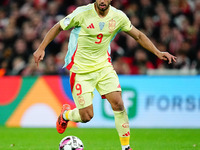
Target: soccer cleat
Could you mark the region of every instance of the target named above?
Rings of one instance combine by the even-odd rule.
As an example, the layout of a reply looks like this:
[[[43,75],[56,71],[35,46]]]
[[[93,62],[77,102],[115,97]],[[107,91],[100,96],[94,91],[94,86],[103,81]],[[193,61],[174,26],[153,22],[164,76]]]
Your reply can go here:
[[[60,134],[64,133],[65,129],[66,131],[67,125],[69,120],[65,120],[63,117],[63,113],[66,111],[70,110],[70,105],[66,104],[64,104],[62,108],[61,113],[58,118],[56,123],[56,127],[59,134],[60,132]]]
[[[129,147],[124,150],[133,150],[133,149]]]

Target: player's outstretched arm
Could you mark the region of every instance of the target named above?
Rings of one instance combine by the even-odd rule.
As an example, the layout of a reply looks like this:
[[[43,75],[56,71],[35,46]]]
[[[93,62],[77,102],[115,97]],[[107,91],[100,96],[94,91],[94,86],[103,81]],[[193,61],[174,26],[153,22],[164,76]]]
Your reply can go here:
[[[159,51],[146,35],[134,27],[132,27],[132,28],[129,32],[125,32],[128,34],[136,40],[140,45],[154,54],[159,58],[162,60],[168,61],[169,64],[173,62],[173,61],[176,62],[176,57],[167,52],[163,52]]]
[[[48,44],[60,33],[61,30],[62,32],[62,29],[59,23],[59,22],[56,24],[48,31],[43,40],[38,48],[33,54],[35,62],[37,65],[37,67],[39,63],[42,59],[43,61],[43,59],[45,55],[45,49]]]

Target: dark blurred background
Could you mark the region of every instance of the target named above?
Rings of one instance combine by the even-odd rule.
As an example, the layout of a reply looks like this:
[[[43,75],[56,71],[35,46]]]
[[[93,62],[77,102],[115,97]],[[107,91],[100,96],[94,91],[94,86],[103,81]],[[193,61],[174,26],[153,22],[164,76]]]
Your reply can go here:
[[[121,32],[111,44],[113,65],[118,74],[175,74],[193,75],[200,74],[200,0],[113,0],[112,5],[117,8],[125,12],[134,26],[146,34],[160,51],[167,51],[178,57],[177,62],[169,65],[168,63],[160,60],[155,56],[138,45],[138,43],[130,37]],[[39,45],[47,32],[51,27],[61,19],[73,11],[77,7],[94,1],[90,0],[74,0],[72,1],[62,0],[2,0],[0,2],[0,76],[11,75],[31,76],[38,75],[68,75],[69,73],[66,69],[62,69],[67,49],[70,30],[62,32],[52,41],[46,49],[46,55],[44,61],[41,62],[38,68],[35,64],[32,55]]]

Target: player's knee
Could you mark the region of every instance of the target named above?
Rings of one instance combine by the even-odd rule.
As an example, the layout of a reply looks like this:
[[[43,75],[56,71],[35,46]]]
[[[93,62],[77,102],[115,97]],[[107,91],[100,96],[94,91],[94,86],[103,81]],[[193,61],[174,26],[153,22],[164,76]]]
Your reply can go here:
[[[93,117],[93,105],[91,105],[87,107],[79,110],[80,116],[83,123],[89,122]]]
[[[86,113],[82,115],[81,114],[81,119],[83,123],[89,122],[93,117],[93,114],[91,113]]]
[[[122,100],[117,101],[113,102],[112,107],[113,110],[116,111],[123,111],[124,109],[124,105]]]

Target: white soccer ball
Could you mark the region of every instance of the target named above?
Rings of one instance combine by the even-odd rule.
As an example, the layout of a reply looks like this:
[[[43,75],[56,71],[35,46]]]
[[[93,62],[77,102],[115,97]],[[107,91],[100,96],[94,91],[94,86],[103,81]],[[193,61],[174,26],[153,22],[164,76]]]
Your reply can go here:
[[[84,146],[82,142],[78,137],[74,136],[67,136],[63,138],[59,144],[59,150],[83,150]]]

